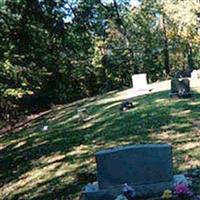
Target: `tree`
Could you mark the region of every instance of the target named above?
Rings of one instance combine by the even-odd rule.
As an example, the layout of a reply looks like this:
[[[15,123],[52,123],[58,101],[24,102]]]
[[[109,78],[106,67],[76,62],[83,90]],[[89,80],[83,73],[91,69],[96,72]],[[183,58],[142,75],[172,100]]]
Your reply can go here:
[[[146,72],[150,82],[166,78],[178,71],[187,69],[190,74],[193,68],[197,68],[200,58],[199,44],[200,40],[198,18],[198,6],[195,1],[167,0],[163,1],[147,0],[140,1],[140,5],[136,7],[131,6],[129,0],[113,0],[108,2],[101,0],[91,0],[87,1],[81,0],[1,0],[0,5],[0,107],[1,118],[8,120],[19,117],[19,114],[37,112],[50,108],[51,104],[66,103],[112,90],[131,86],[131,74]]]
[[[187,70],[188,68],[188,72],[192,71],[194,67],[193,46],[193,44],[197,41],[195,41],[198,34],[198,25],[197,14],[199,7],[199,6],[198,2],[194,0],[190,1],[189,0],[179,1],[174,1],[168,0],[162,2],[163,10],[168,17],[172,23],[176,25],[172,27],[175,30],[170,30],[174,32],[173,37],[179,37],[181,42],[184,44],[184,48],[187,55],[188,65]]]

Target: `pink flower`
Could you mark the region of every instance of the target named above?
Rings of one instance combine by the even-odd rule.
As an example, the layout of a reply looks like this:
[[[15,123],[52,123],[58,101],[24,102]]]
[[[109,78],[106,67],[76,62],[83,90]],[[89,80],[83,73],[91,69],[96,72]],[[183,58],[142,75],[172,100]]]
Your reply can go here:
[[[176,193],[179,197],[179,195],[191,196],[192,194],[192,193],[188,187],[187,185],[183,184],[177,184],[175,187],[175,195]]]

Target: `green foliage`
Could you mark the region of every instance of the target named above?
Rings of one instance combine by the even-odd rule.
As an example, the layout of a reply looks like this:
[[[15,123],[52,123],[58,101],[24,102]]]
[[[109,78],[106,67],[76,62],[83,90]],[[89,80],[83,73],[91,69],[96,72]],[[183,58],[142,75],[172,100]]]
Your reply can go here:
[[[54,0],[50,1],[42,0],[1,0],[0,5],[0,92],[1,97],[0,104],[1,116],[9,116],[9,121],[12,117],[10,113],[13,108],[16,113],[35,112],[49,108],[53,104],[67,103],[72,101],[112,90],[131,86],[131,74],[143,72],[148,73],[149,82],[155,81],[167,78],[178,70],[191,70],[198,67],[200,58],[199,44],[200,38],[198,31],[199,26],[197,17],[198,7],[195,1],[174,1],[170,0],[164,1],[143,0],[139,7],[131,7],[128,0],[119,1],[114,0],[109,3],[99,0],[84,1],[80,0]],[[10,109],[4,109],[8,99]]]

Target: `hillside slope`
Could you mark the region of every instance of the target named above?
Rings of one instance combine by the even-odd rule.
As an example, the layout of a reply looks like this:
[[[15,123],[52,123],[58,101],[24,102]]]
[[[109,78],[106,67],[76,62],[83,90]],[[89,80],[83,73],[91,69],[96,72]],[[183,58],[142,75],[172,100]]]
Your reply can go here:
[[[140,143],[172,143],[174,151],[174,171],[181,171],[200,166],[200,145],[199,138],[200,134],[199,130],[200,124],[199,114],[200,110],[200,86],[199,82],[192,82],[193,89],[195,96],[191,99],[171,99],[168,95],[171,82],[167,81],[150,85],[152,91],[148,94],[143,91],[135,91],[131,89],[119,92],[112,92],[105,95],[87,99],[69,105],[57,106],[50,113],[31,123],[26,128],[16,132],[0,136],[0,197],[3,199],[66,199],[67,195],[71,194],[73,198],[77,197],[83,185],[90,180],[94,180],[95,168],[95,162],[94,155],[96,151],[105,148],[121,145]],[[85,123],[80,123],[76,108],[86,107],[93,119]],[[135,107],[126,112],[119,111],[121,101],[131,97]],[[43,131],[44,125],[48,125],[48,131]],[[188,155],[190,159],[185,159]]]

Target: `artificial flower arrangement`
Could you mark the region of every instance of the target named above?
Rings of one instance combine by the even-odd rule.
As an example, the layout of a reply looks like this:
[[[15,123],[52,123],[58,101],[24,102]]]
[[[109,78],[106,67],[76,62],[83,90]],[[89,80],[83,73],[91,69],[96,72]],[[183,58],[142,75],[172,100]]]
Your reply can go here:
[[[135,200],[135,194],[136,194],[134,189],[132,187],[125,183],[123,186],[122,190],[122,194],[118,196],[117,197],[115,200]]]
[[[183,198],[183,200],[188,199],[190,199],[192,196],[193,195],[190,189],[186,184],[180,183],[181,184],[177,184],[174,189],[174,193],[176,194],[178,198],[182,200]]]
[[[174,193],[178,199],[183,200],[187,200],[191,199],[191,198],[193,194],[190,189],[189,186],[183,183],[178,183],[174,188]],[[118,196],[117,197],[115,200],[135,200],[136,195],[135,191],[132,187],[127,184],[124,184],[122,190],[122,194]],[[163,192],[162,199],[165,200],[169,200],[173,198],[173,192],[170,190],[166,190]]]
[[[174,188],[174,193],[178,199],[183,200],[189,200],[192,196],[193,194],[190,189],[186,184],[181,183],[177,184]],[[172,199],[173,195],[172,191],[170,190],[165,190],[162,196],[162,199],[167,200]]]

